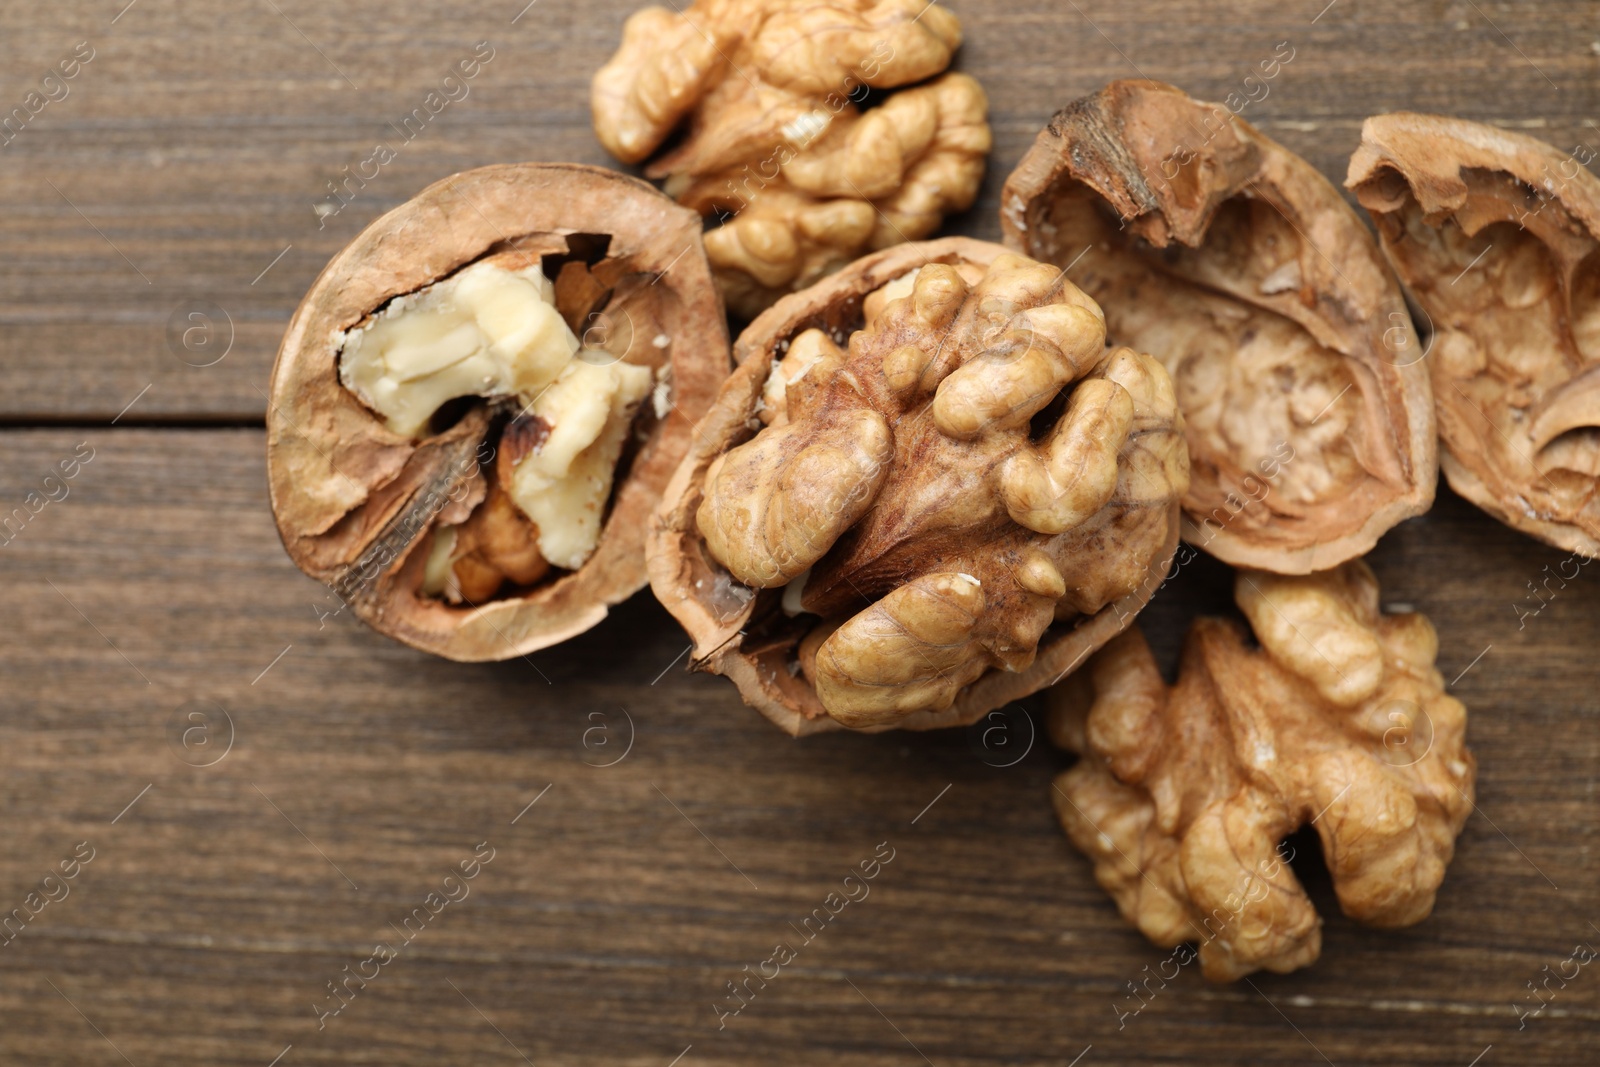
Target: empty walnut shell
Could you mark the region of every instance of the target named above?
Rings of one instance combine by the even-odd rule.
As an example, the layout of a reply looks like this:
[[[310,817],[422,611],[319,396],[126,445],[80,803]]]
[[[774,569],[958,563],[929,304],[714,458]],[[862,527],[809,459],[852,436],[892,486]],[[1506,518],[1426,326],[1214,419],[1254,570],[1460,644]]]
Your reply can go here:
[[[1580,145],[1569,154],[1529,137],[1462,120],[1399,112],[1367,119],[1346,182],[1376,222],[1383,250],[1434,328],[1428,350],[1446,478],[1456,491],[1507,524],[1560,548],[1600,557],[1600,328],[1600,182],[1586,169],[1595,151]]]
[[[291,320],[272,375],[268,428],[268,485],[280,534],[291,558],[376,629],[413,647],[462,661],[496,660],[529,653],[587,630],[645,583],[644,522],[688,446],[691,425],[706,410],[728,371],[729,350],[724,316],[700,242],[700,219],[641,181],[601,169],[567,164],[521,164],[481,168],[446,178],[372,223],[323,270]],[[612,483],[609,507],[595,550],[575,571],[549,570],[537,558],[502,564],[511,590],[487,602],[454,604],[420,592],[436,524],[460,524],[476,554],[517,529],[487,479],[496,449],[502,463],[538,446],[524,420],[502,443],[508,404],[477,401],[439,412],[432,432],[418,440],[396,434],[340,382],[338,351],[345,332],[365,322],[394,298],[415,292],[484,259],[513,270],[539,265],[554,283],[554,305],[587,345],[655,371],[656,393],[639,408]]]
[[[1188,459],[1170,380],[1156,360],[1124,350],[1106,351],[1101,312],[1055,270],[989,243],[952,238],[902,245],[866,257],[765,311],[735,342],[736,368],[703,421],[653,520],[649,549],[652,588],[695,640],[692,666],[730,676],[746,701],[792,735],[841,727],[925,729],[966,724],[1065,675],[1129,623],[1165,577],[1175,548]]]
[[[1433,413],[1427,376],[1402,296],[1360,217],[1314,168],[1220,106],[1196,102],[1171,85],[1122,80],[1059,111],[1009,178],[1002,193],[1002,224],[1008,245],[1063,268],[1106,311],[1109,342],[1148,352],[1165,362],[1177,385],[1191,452],[1192,477],[1184,505],[1184,538],[1231,563],[1291,574],[1329,568],[1367,552],[1386,529],[1430,507],[1437,478]]]

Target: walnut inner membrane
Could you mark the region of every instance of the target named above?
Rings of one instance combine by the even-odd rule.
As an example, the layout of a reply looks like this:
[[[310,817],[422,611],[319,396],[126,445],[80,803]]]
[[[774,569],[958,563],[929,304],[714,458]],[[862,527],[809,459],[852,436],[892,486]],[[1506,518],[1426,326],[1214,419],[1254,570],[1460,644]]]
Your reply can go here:
[[[1184,538],[1231,564],[1298,575],[1335,566],[1369,551],[1386,529],[1430,506],[1437,474],[1434,420],[1427,373],[1402,293],[1369,231],[1338,191],[1312,165],[1269,139],[1225,106],[1196,101],[1172,86],[1145,80],[1119,81],[1058,111],[1004,185],[1001,218],[1008,246],[1059,266],[1106,310],[1109,342],[1155,355],[1174,378],[1194,468],[1184,502]]]
[[[1308,521],[1362,493],[1371,479],[1385,480],[1393,471],[1367,440],[1369,428],[1356,375],[1342,355],[1282,308],[1283,294],[1296,295],[1302,286],[1301,259],[1317,255],[1272,204],[1240,195],[1219,206],[1200,246],[1154,246],[1081,186],[1049,201],[1036,223],[1052,244],[1050,259],[1065,264],[1082,253],[1071,275],[1106,308],[1108,341],[1156,354],[1173,377],[1188,430],[1193,474],[1184,507],[1202,531],[1221,525],[1268,540],[1281,536],[1285,519]]]
[[[1434,333],[1429,349],[1446,472],[1456,489],[1513,525],[1564,547],[1600,553],[1600,277],[1600,250],[1591,219],[1564,203],[1560,195],[1583,194],[1600,208],[1600,183],[1587,173],[1572,175],[1571,188],[1530,183],[1504,170],[1462,166],[1459,195],[1443,210],[1424,207],[1400,172],[1387,166],[1366,177],[1357,192],[1376,220],[1387,254],[1431,322]]]

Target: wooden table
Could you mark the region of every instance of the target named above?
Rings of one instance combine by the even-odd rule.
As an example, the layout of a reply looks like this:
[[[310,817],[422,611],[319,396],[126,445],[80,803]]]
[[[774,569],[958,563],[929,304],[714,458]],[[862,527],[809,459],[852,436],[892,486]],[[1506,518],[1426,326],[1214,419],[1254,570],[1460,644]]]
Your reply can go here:
[[[1124,925],[1053,821],[1047,783],[1066,761],[1014,719],[1016,764],[999,768],[973,732],[789,740],[744,708],[725,680],[684,673],[685,637],[646,593],[580,640],[505,665],[459,666],[409,651],[362,627],[284,557],[264,500],[264,386],[281,329],[322,263],[373,217],[451,171],[509,159],[606,161],[588,127],[586,80],[615,45],[630,0],[475,1],[454,3],[173,0],[0,1],[0,109],[10,110],[83,40],[94,56],[0,153],[0,512],[21,505],[60,459],[92,449],[93,458],[1,552],[1,909],[10,911],[74,853],[93,857],[0,952],[0,1060],[7,1064],[863,1064],[1594,1064],[1600,970],[1583,970],[1519,1028],[1535,985],[1585,944],[1600,945],[1599,576],[1588,570],[1530,618],[1529,585],[1563,558],[1442,493],[1436,510],[1391,532],[1373,558],[1390,602],[1412,602],[1438,625],[1441,669],[1470,709],[1480,795],[1431,919],[1404,933],[1369,932],[1342,918],[1317,861],[1300,868],[1326,921],[1324,958],[1308,971],[1214,987],[1190,968],[1119,1026],[1129,984],[1165,956]],[[994,238],[999,183],[1055,108],[1112,78],[1145,74],[1221,99],[1284,40],[1295,57],[1246,116],[1339,180],[1365,115],[1396,108],[1443,111],[1531,132],[1562,146],[1600,144],[1600,29],[1591,3],[1483,0],[951,1],[970,29],[960,60],[990,91],[997,146],[982,200],[954,229]],[[871,885],[724,1029],[713,1005],[882,843],[895,855]],[[478,77],[339,213],[319,219],[313,207],[482,40],[495,52]],[[1144,621],[1169,664],[1188,617],[1226,603],[1227,570],[1197,562],[1164,591]],[[403,939],[401,921],[449,884],[468,892]],[[333,1017],[329,982],[377,971]],[[476,850],[493,857],[465,887],[444,878]],[[366,963],[379,941],[403,946],[387,964]]]

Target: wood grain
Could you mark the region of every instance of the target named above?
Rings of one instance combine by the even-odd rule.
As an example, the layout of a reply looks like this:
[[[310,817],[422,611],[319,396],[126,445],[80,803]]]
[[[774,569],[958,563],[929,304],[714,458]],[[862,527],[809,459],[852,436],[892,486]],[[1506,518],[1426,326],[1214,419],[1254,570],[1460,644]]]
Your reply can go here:
[[[607,163],[588,123],[587,80],[614,48],[633,0],[540,0],[513,23],[523,0],[470,0],[449,5],[367,0],[320,6],[297,0],[242,4],[141,0],[111,25],[124,0],[58,5],[0,0],[0,101],[7,112],[80,40],[97,56],[0,154],[0,368],[7,375],[0,416],[15,422],[52,417],[110,419],[139,395],[127,421],[171,417],[208,421],[261,418],[265,377],[287,318],[323,264],[365,224],[433,181],[471,166],[526,159]],[[969,26],[959,65],[981,79],[991,97],[996,147],[980,201],[952,230],[997,239],[997,198],[1002,181],[1055,109],[1116,77],[1147,76],[1177,83],[1201,98],[1222,99],[1285,40],[1295,56],[1246,116],[1340,182],[1364,117],[1391,108],[1431,110],[1515,126],[1564,146],[1583,140],[1600,147],[1600,58],[1591,47],[1599,34],[1587,3],[1338,0],[1315,19],[1326,0],[1114,4],[1103,0],[961,0],[953,5]],[[462,101],[450,104],[406,144],[394,129],[480,40],[496,50]],[[339,213],[319,221],[313,206],[381,141],[394,144],[398,156]],[[168,325],[205,327],[187,317],[210,306],[213,334],[203,354],[168,344]],[[207,363],[232,334],[226,359]]]
[[[80,840],[97,850],[73,888],[2,950],[0,1052],[20,1063],[114,1062],[71,1001],[135,1063],[265,1063],[290,1043],[292,1063],[518,1061],[467,998],[536,1063],[665,1063],[692,1043],[694,1062],[920,1062],[895,1026],[935,1063],[1066,1062],[1091,1043],[1112,1062],[1309,1062],[1313,1044],[1335,1063],[1465,1063],[1490,1042],[1527,1062],[1587,1064],[1598,1011],[1593,982],[1576,981],[1520,1034],[1514,1009],[1526,983],[1591,939],[1597,877],[1592,656],[1600,615],[1587,575],[1520,628],[1513,605],[1556,552],[1535,546],[1452,497],[1389,536],[1374,559],[1389,602],[1411,602],[1438,622],[1444,670],[1472,711],[1470,739],[1482,762],[1480,797],[1432,920],[1402,933],[1369,932],[1343,919],[1315,862],[1303,866],[1328,925],[1324,960],[1306,972],[1217,989],[1188,972],[1118,1030],[1127,985],[1165,956],[1123,926],[1049,816],[1048,778],[1066,759],[1038,743],[1014,766],[975,729],[937,735],[787,739],[739,704],[731,685],[674,666],[686,642],[655,603],[638,597],[594,633],[525,661],[471,668],[408,652],[343,616],[318,619],[321,590],[286,562],[259,497],[263,471],[259,431],[9,431],[0,500],[19,501],[55,461],[87,444],[95,458],[0,554],[0,576],[13,607],[0,655],[6,679],[3,788],[10,831],[0,885],[11,908]],[[723,1031],[713,1005],[746,963],[754,967],[882,841],[896,851],[866,900],[851,906]],[[464,901],[450,906],[321,1032],[313,1008],[346,964],[356,967],[480,840],[497,852]],[[1198,560],[1178,574],[1144,619],[1169,664],[1189,613],[1225,602],[1226,570]],[[195,708],[209,713],[210,734],[182,737]],[[220,709],[232,720],[233,748],[201,769],[227,735]],[[1028,727],[1012,719],[1018,752]]]
[[[1025,736],[1037,718],[1012,718],[1005,751],[979,730],[790,741],[742,706],[728,683],[683,671],[684,636],[646,594],[580,640],[505,665],[461,666],[415,654],[364,629],[286,560],[265,507],[261,392],[279,332],[322,262],[368,220],[449,171],[518,157],[604,162],[587,126],[586,78],[613,46],[629,3],[540,0],[513,25],[520,3],[137,1],[51,5],[0,0],[0,100],[7,109],[81,39],[97,57],[0,155],[0,419],[0,515],[8,514],[81,444],[94,459],[0,550],[0,672],[1,912],[13,909],[84,840],[95,859],[0,952],[0,1064],[609,1064],[1072,1064],[1482,1064],[1593,1064],[1600,974],[1585,969],[1519,1030],[1534,984],[1583,943],[1600,944],[1600,727],[1595,686],[1600,607],[1588,569],[1531,618],[1527,586],[1564,556],[1503,528],[1452,496],[1387,536],[1373,559],[1390,603],[1413,603],[1439,627],[1442,669],[1470,710],[1480,794],[1432,919],[1403,933],[1372,932],[1343,919],[1316,861],[1300,866],[1326,922],[1324,958],[1310,970],[1216,988],[1188,969],[1129,1018],[1128,988],[1166,957],[1122,924],[1050,814],[1049,779],[1068,759]],[[1505,122],[1560,143],[1600,143],[1593,9],[1583,3],[1335,3],[1242,3],[964,2],[964,63],[991,91],[998,144],[985,198],[955,229],[993,238],[998,183],[1057,105],[1138,70],[1217,98],[1283,39],[1297,56],[1249,117],[1337,179],[1365,114],[1403,106]],[[481,39],[498,50],[472,88],[321,230],[311,209],[325,185]],[[714,1006],[884,841],[895,859],[723,1029]],[[481,841],[495,859],[319,1031],[327,983],[358,967]],[[1227,570],[1203,559],[1186,566],[1142,618],[1167,665],[1192,614],[1227,607]],[[213,367],[188,367],[167,347],[167,321],[209,299],[233,317],[234,347]]]

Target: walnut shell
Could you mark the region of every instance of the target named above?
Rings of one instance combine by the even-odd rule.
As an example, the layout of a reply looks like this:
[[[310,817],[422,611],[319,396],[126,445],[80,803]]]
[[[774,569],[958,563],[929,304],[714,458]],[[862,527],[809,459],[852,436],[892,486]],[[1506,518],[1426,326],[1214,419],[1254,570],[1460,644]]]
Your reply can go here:
[[[270,497],[281,537],[291,558],[308,574],[326,583],[373,628],[416,648],[461,661],[501,660],[555,644],[590,628],[645,583],[644,522],[689,444],[690,427],[709,405],[730,367],[725,318],[701,247],[699,218],[643,182],[602,169],[565,163],[488,166],[443,179],[372,223],[329,263],[292,316],[271,379],[267,452]],[[543,573],[525,562],[501,568],[533,582],[487,603],[452,605],[419,592],[436,523],[459,524],[490,509],[486,466],[505,418],[493,405],[477,401],[453,426],[415,441],[395,433],[339,381],[338,339],[396,297],[416,292],[467,265],[490,257],[511,269],[541,263],[553,277],[556,308],[579,330],[598,307],[618,326],[600,345],[626,362],[651,366],[670,395],[671,409],[658,414],[647,401],[633,420],[634,441],[619,463],[598,545],[578,570]],[[498,509],[491,521],[462,526],[482,549],[518,532]]]
[[[735,370],[702,423],[653,520],[649,552],[652,589],[695,640],[692,665],[731,677],[747,702],[792,735],[851,727],[924,729],[966,724],[1063,676],[1131,621],[1166,575],[1175,546],[1187,460],[1170,380],[1150,357],[1104,350],[1100,310],[1053,270],[986,242],[952,238],[898,246],[864,258],[764,312],[736,341]],[[774,363],[814,349],[821,353],[815,377],[801,371],[772,415]],[[988,667],[974,665],[972,626],[994,622],[1001,639],[988,645]],[[1057,465],[1074,472],[1064,493],[1046,484]],[[875,662],[838,654],[845,635]],[[784,611],[791,597],[811,616]],[[938,678],[916,676],[924,659]],[[1110,441],[1110,470],[1099,454]]]
[[[1432,399],[1402,296],[1367,229],[1334,187],[1308,164],[1220,106],[1201,103],[1160,82],[1119,81],[1060,110],[1007,181],[1002,196],[1002,224],[1007,245],[1063,267],[1106,310],[1109,341],[1152,353],[1165,363],[1177,384],[1191,450],[1192,478],[1184,504],[1184,538],[1230,563],[1290,574],[1328,568],[1367,552],[1385,530],[1431,506],[1437,474]]]
[[[1434,328],[1429,353],[1444,472],[1454,490],[1515,529],[1567,550],[1600,557],[1600,330],[1600,182],[1586,167],[1596,153],[1580,144],[1570,155],[1530,137],[1463,120],[1399,112],[1367,119],[1346,182],[1373,218],[1390,262]]]

